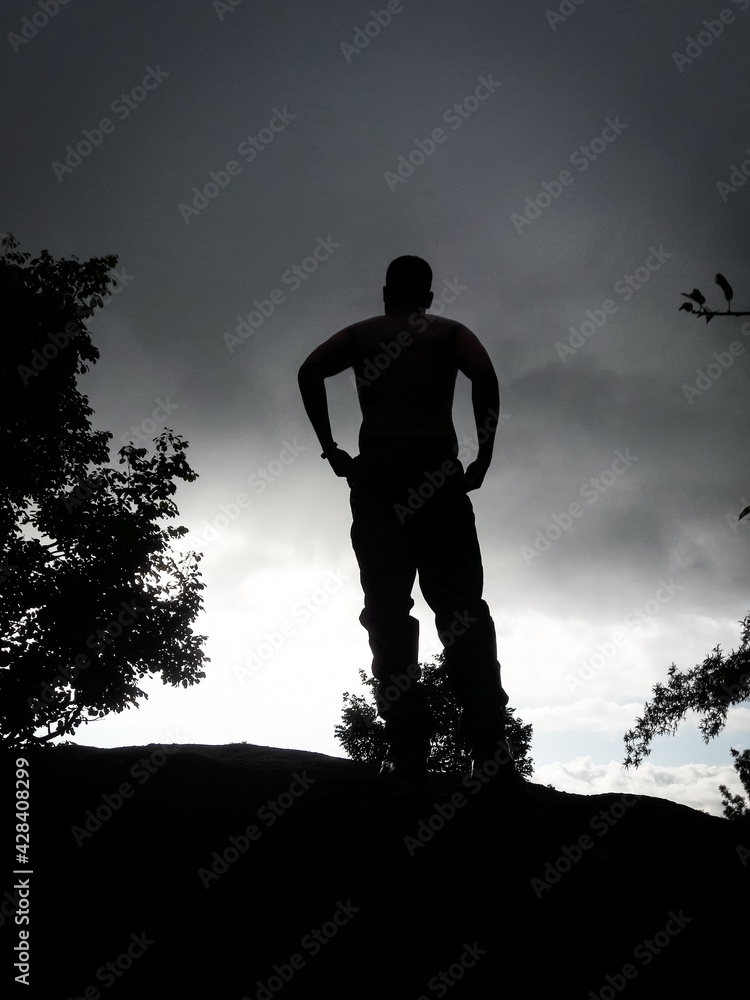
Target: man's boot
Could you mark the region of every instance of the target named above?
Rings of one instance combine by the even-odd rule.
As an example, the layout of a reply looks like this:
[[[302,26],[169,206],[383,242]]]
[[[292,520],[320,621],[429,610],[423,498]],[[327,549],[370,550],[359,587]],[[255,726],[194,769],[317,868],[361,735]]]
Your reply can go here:
[[[427,765],[430,753],[430,742],[435,733],[434,723],[426,690],[418,681],[413,681],[411,688],[404,692],[381,713],[385,723],[385,732],[389,747],[388,757],[380,772],[407,777],[419,777],[427,775]],[[386,685],[387,689],[392,693],[393,685]]]
[[[434,723],[426,689],[420,682],[421,672],[418,662],[419,622],[410,616],[404,622],[379,628],[377,636],[370,632],[370,645],[374,655],[372,671],[376,679],[375,691],[378,714],[383,718],[389,749],[388,757],[381,772],[405,776],[421,776],[426,774],[431,739],[435,734]]]
[[[508,697],[501,684],[500,666],[497,661],[494,626],[489,617],[473,632],[471,643],[457,644],[455,649],[446,651],[447,678],[461,710],[458,736],[468,742],[472,755],[472,774],[480,771],[492,780],[493,786],[499,788],[525,788],[525,781],[516,768],[506,736],[506,708]]]
[[[505,708],[500,709],[500,717],[490,718],[482,711],[469,707],[462,709],[459,733],[469,743],[472,753],[472,775],[479,773],[490,780],[493,787],[500,788],[519,789],[525,787],[525,781],[515,765],[505,731]]]

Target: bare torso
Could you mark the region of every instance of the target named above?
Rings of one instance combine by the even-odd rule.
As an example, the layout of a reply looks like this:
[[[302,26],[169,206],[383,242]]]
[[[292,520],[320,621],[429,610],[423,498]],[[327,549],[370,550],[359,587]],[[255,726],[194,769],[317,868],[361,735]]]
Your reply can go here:
[[[458,446],[452,418],[453,399],[458,365],[454,342],[457,329],[457,322],[427,314],[410,320],[405,316],[378,315],[348,328],[355,360],[353,365],[363,420],[359,437],[360,451],[373,439],[385,436],[412,437],[439,437],[452,447]]]

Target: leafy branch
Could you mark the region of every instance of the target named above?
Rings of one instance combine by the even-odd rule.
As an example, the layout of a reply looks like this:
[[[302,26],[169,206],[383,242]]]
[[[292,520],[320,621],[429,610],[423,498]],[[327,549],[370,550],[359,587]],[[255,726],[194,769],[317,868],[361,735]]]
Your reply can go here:
[[[704,317],[707,324],[715,315],[730,316],[749,316],[750,312],[731,311],[730,307],[723,311],[705,309],[706,297],[695,287],[691,293],[682,293],[683,296],[690,300],[679,307],[679,311],[687,311],[698,317]],[[717,273],[715,277],[715,283],[721,288],[729,307],[734,294],[732,287],[723,274]],[[738,520],[741,520],[750,513],[750,506],[746,506],[740,514]],[[698,306],[696,310],[694,303]]]
[[[733,311],[729,308],[723,311],[705,309],[706,297],[695,287],[691,293],[682,293],[682,295],[690,300],[679,307],[679,311],[687,311],[705,319],[707,324],[715,315],[736,316],[750,316],[750,312]],[[722,290],[729,307],[733,296],[733,290],[727,279],[719,272],[715,277],[715,282]],[[693,303],[697,304],[698,308],[694,307]]]

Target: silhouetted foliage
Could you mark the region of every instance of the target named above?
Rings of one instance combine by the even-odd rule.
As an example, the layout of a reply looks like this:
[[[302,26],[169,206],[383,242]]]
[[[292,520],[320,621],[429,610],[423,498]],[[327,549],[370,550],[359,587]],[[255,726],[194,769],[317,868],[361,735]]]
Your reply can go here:
[[[178,560],[168,546],[188,529],[160,524],[176,515],[174,479],[191,481],[197,478],[185,459],[186,442],[165,428],[152,455],[131,443],[119,450],[121,470],[107,468],[110,433],[91,429],[89,400],[78,391],[77,380],[99,357],[84,321],[103,305],[117,257],[55,259],[45,250],[34,260],[6,236],[0,261],[0,284],[5,322],[0,371],[0,464],[4,473],[0,496],[0,744],[18,746],[73,733],[75,726],[136,703],[144,694],[137,682],[148,674],[160,674],[165,684],[194,684],[204,675],[203,636],[194,635],[189,627],[202,607],[199,556],[189,552]]]
[[[656,697],[652,706],[646,705],[646,714],[625,737],[628,754],[625,764],[637,766],[650,750],[645,748],[654,733],[673,732],[683,715],[667,714],[677,711],[682,697],[687,707],[708,712],[701,725],[706,743],[725,726],[727,706],[747,699],[747,677],[741,678],[745,683],[745,693],[735,701],[726,702],[721,710],[723,695],[719,695],[712,687],[709,678],[699,686],[695,673],[710,663],[715,675],[725,669],[730,675],[736,666],[732,658],[738,658],[738,663],[747,662],[748,616],[745,620],[742,647],[725,659],[717,645],[713,655],[706,658],[703,665],[685,675],[677,674],[674,663],[669,671],[670,681],[667,689],[658,684],[653,691],[661,701],[658,707]],[[707,324],[715,316],[747,316],[749,312],[730,311],[731,301],[734,295],[732,286],[723,274],[717,272],[714,282],[723,292],[728,308],[723,311],[705,309],[706,299],[697,287],[690,293],[681,293],[689,300],[678,308],[704,318]],[[721,786],[725,817],[734,818],[750,815],[740,795],[731,795],[726,786]],[[741,754],[732,747],[731,752],[735,759],[735,766],[750,803],[749,750]],[[663,692],[671,692],[676,696],[668,708]],[[676,719],[664,729],[648,728],[664,724],[662,719]],[[738,521],[750,514],[750,506],[746,506],[739,514]],[[691,698],[695,699],[695,705],[688,703]],[[698,702],[707,707],[697,708]]]
[[[723,311],[706,309],[706,298],[699,289],[694,288],[691,293],[682,293],[689,301],[681,305],[678,309],[693,313],[697,318],[705,318],[707,324],[716,315],[736,316],[750,315],[750,312],[742,312],[732,311],[728,308]],[[722,274],[716,273],[715,282],[721,289],[729,307],[733,296],[732,286]],[[697,310],[693,303],[697,305]]]
[[[650,743],[655,736],[675,733],[680,722],[684,720],[689,710],[702,715],[698,726],[706,743],[720,733],[726,724],[727,712],[731,706],[741,704],[750,698],[750,612],[742,622],[743,632],[740,647],[726,655],[718,644],[703,662],[686,672],[680,672],[673,663],[668,670],[669,681],[666,685],[657,682],[653,689],[653,700],[645,705],[643,716],[637,719],[635,727],[625,734],[626,756],[625,767],[637,767],[651,751]],[[736,769],[750,800],[750,752],[746,750],[741,754],[732,749]],[[740,796],[731,796],[724,785],[719,788],[724,794],[724,812],[729,818],[743,814],[744,805]]]
[[[723,784],[718,787],[722,794],[722,799],[724,815],[730,819],[750,820],[750,809],[741,795],[735,795]],[[735,762],[734,767],[738,774],[750,804],[750,750],[746,749],[741,753],[733,748],[729,748]]]
[[[432,664],[422,664],[422,682],[426,688],[435,722],[436,734],[432,741],[428,768],[436,773],[468,771],[472,765],[469,747],[457,737],[460,710],[446,680],[443,668],[443,654],[439,653]],[[360,680],[370,693],[370,701],[364,696],[345,692],[341,724],[335,727],[335,735],[349,757],[358,761],[367,761],[382,765],[388,752],[384,723],[377,715],[374,692],[375,679],[359,669]],[[507,707],[508,719],[506,734],[518,771],[529,779],[533,773],[533,760],[529,757],[533,728],[513,716],[514,709]]]
[[[682,295],[690,300],[679,307],[680,311],[684,310],[692,313],[698,317],[704,317],[707,323],[715,316],[719,315],[726,316],[741,316],[750,315],[750,312],[736,312],[729,309],[722,311],[709,310],[705,308],[706,299],[698,288],[694,288],[691,293],[682,293]],[[721,289],[729,306],[733,297],[733,288],[721,273],[716,273],[715,282]],[[741,520],[750,513],[750,506],[746,506],[740,514],[738,520]],[[698,304],[698,309],[694,308],[693,303]]]

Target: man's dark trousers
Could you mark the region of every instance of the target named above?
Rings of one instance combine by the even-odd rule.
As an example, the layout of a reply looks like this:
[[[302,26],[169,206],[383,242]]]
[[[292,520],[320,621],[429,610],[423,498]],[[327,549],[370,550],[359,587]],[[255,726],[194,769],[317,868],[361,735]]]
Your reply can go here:
[[[414,603],[411,594],[417,573],[422,594],[434,613],[437,629],[443,645],[447,679],[462,710],[461,733],[475,749],[504,737],[504,707],[509,700],[501,684],[494,625],[486,602],[482,599],[483,573],[472,505],[465,488],[463,468],[449,444],[437,438],[382,437],[365,445],[349,469],[353,522],[350,536],[359,565],[365,605],[359,620],[367,630],[373,655],[372,672],[377,681],[379,712],[384,719],[392,753],[422,745],[434,732],[424,687],[418,680],[418,621],[409,615]]]

